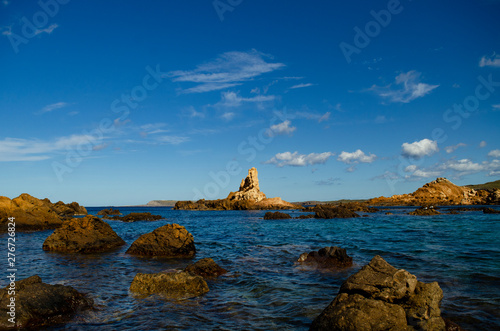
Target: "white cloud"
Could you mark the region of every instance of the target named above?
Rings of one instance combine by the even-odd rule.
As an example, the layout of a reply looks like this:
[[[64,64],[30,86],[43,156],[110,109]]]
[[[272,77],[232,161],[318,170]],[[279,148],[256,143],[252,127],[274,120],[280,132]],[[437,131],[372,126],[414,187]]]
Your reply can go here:
[[[488,66],[495,67],[500,67],[500,55],[499,55],[494,52],[491,56],[486,56],[486,55],[482,57],[479,63],[479,66],[482,67]]]
[[[164,123],[149,123],[151,124],[146,124],[139,127],[140,134],[145,137],[145,136],[155,134],[168,132],[168,130],[161,129],[167,125]]]
[[[296,127],[290,126],[292,121],[286,120],[284,122],[274,125],[271,126],[269,130],[269,135],[284,134],[292,134],[296,129]]]
[[[44,29],[38,29],[35,31],[35,35],[37,35],[43,33],[51,34],[58,26],[57,24],[53,24],[48,27]]]
[[[4,140],[0,140],[0,162],[23,161],[36,161],[45,160],[51,158],[53,153],[63,152],[80,147],[84,150],[89,146],[91,150],[97,145],[99,145],[100,140],[93,136],[87,135],[73,135],[69,136],[60,137],[51,141],[46,141],[31,139],[5,138]]]
[[[334,185],[340,185],[341,179],[337,177],[336,178],[332,177],[329,178],[324,180],[315,181],[315,184],[318,185],[322,186],[325,185],[329,186]]]
[[[416,171],[418,167],[415,165],[410,165],[406,167],[405,167],[404,171],[407,172],[414,172]]]
[[[158,137],[158,139],[157,139],[159,142],[173,145],[177,145],[188,141],[190,140],[190,138],[185,136],[165,135],[165,136]]]
[[[408,103],[413,100],[426,95],[439,86],[440,85],[431,85],[420,82],[421,73],[413,70],[406,73],[399,74],[395,79],[395,86],[393,89],[393,84],[383,87],[373,85],[369,90],[373,91],[383,98],[387,98],[391,102],[395,102]]]
[[[233,112],[225,112],[221,117],[225,120],[229,121],[233,119],[235,115],[235,113]]]
[[[495,172],[500,170],[500,160],[484,161],[481,163],[476,163],[468,159],[462,159],[460,160],[451,160],[445,163],[441,168],[447,170],[452,170],[458,172],[460,176],[467,174],[476,173],[486,171],[488,171],[490,176],[494,174]]]
[[[296,89],[308,87],[313,86],[316,84],[308,83],[301,83],[303,84],[298,84],[291,87],[289,88],[292,89]]]
[[[483,148],[487,146],[487,142],[485,141],[481,141],[479,145],[480,148]]]
[[[288,166],[304,166],[318,164],[324,164],[334,153],[329,152],[319,153],[311,153],[307,155],[303,154],[299,154],[297,151],[293,153],[289,152],[279,153],[269,160],[263,163],[268,164],[274,164],[279,167]]]
[[[467,146],[466,144],[462,143],[458,143],[458,144],[450,146],[445,147],[445,149],[446,153],[450,154],[451,153],[458,149],[458,148]]]
[[[427,178],[432,178],[439,177],[441,174],[441,172],[437,171],[426,171],[418,169],[411,175],[418,177]]]
[[[433,141],[428,139],[424,139],[420,141],[416,141],[412,143],[402,143],[402,155],[408,158],[410,157],[418,159],[424,156],[429,156],[439,151],[436,141]]]
[[[263,74],[277,70],[286,66],[281,63],[273,63],[266,61],[272,58],[270,56],[255,50],[247,52],[240,52],[236,51],[223,53],[213,60],[209,62],[199,65],[195,69],[188,71],[172,71],[167,74],[174,82],[184,82],[197,84],[196,86],[183,90],[182,93],[199,93],[223,89],[236,86],[253,79]]]
[[[497,150],[491,150],[488,154],[488,156],[496,158],[500,158],[500,149],[495,149]]]
[[[500,110],[500,104],[496,104],[492,105],[493,110],[496,111]]]
[[[376,155],[374,154],[367,155],[362,151],[359,149],[351,153],[343,151],[338,157],[337,160],[343,162],[347,164],[363,162],[361,163],[371,163],[376,160]]]
[[[275,100],[275,95],[259,95],[254,97],[248,98],[244,98],[240,96],[234,92],[222,92],[222,100],[216,104],[216,106],[231,107],[239,107],[243,103],[256,103],[267,102]]]
[[[331,115],[331,112],[327,112],[321,115],[321,114],[303,111],[298,111],[292,114],[291,113],[291,118],[304,118],[310,120],[317,120],[319,124],[320,123],[329,119]]]
[[[320,123],[324,121],[327,121],[329,118],[331,114],[331,112],[326,112],[325,114],[321,116],[318,120],[318,123]]]
[[[69,105],[68,103],[64,102],[56,102],[58,103],[51,104],[46,106],[42,108],[40,112],[41,114],[44,113],[50,112],[54,110],[63,108]]]

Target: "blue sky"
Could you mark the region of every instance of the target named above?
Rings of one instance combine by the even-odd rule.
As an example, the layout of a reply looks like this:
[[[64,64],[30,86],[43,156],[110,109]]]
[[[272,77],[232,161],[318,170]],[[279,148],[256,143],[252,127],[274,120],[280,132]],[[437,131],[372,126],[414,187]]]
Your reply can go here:
[[[367,198],[412,192],[423,184],[443,175],[461,186],[500,179],[500,0],[458,1],[368,1],[332,2],[218,0],[214,1],[27,1],[5,0],[0,2],[0,56],[1,64],[0,97],[0,194],[12,198],[24,192],[50,200],[77,201],[88,206],[142,204],[154,199],[175,199],[222,198],[237,188],[251,166],[258,168],[262,191],[270,197],[279,196],[288,201]]]

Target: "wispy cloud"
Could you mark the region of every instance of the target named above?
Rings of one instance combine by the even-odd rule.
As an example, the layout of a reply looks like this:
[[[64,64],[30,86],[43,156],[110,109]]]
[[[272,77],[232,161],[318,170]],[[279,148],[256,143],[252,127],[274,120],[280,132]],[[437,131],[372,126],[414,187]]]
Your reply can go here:
[[[247,98],[241,97],[238,93],[234,92],[223,92],[221,96],[221,101],[214,106],[219,107],[238,107],[245,103],[258,103],[269,102],[275,100],[275,95],[260,95],[253,97]]]
[[[316,181],[315,182],[316,185],[320,185],[321,186],[325,185],[327,186],[336,185],[340,185],[341,181],[341,179],[337,177],[330,177],[330,178],[322,180]]]
[[[66,102],[58,102],[56,103],[47,105],[41,109],[39,113],[41,114],[54,111],[54,110],[63,108],[68,106],[70,104]]]
[[[356,163],[370,163],[374,162],[376,158],[376,154],[371,154],[367,155],[361,150],[359,149],[354,152],[351,153],[343,151],[338,157],[337,160],[343,162],[347,164]]]
[[[160,123],[162,122],[158,123],[152,123],[141,125],[138,129],[141,135],[141,136],[145,137],[149,135],[151,135],[168,132],[168,130],[163,129],[166,125],[166,123]]]
[[[494,149],[496,150],[491,150],[488,154],[488,156],[496,158],[500,158],[500,149]]]
[[[494,52],[491,56],[486,56],[486,55],[482,57],[479,63],[479,66],[482,67],[490,66],[491,67],[500,67],[500,55],[499,55]]]
[[[37,35],[43,33],[51,34],[58,26],[57,24],[53,24],[48,27],[44,29],[38,29],[35,31],[35,35]]]
[[[301,83],[303,84],[298,84],[291,87],[289,88],[292,89],[296,89],[308,87],[313,86],[316,84],[308,83]]]
[[[54,153],[62,152],[73,149],[79,146],[85,146],[89,144],[94,148],[98,144],[96,137],[89,135],[72,135],[70,136],[63,136],[50,141],[37,140],[33,139],[5,138],[4,140],[0,140],[0,162],[25,161],[39,161],[48,159],[52,157]]]
[[[495,104],[493,105],[492,106],[493,110],[495,111],[499,111],[500,109],[500,104]]]
[[[466,147],[467,145],[463,143],[458,143],[458,144],[445,147],[445,149],[446,153],[450,154],[451,153],[458,149],[458,148],[462,147]]]
[[[402,143],[402,155],[403,157],[419,159],[425,156],[430,156],[435,153],[439,151],[436,141],[431,140],[427,139],[423,139],[412,143]]]
[[[402,73],[396,76],[394,84],[390,84],[386,86],[381,87],[374,85],[368,90],[374,92],[380,96],[394,103],[408,103],[411,101],[426,95],[439,86],[440,85],[432,85],[420,82],[421,73],[413,70],[406,73]]]
[[[306,111],[298,111],[296,112],[291,114],[290,117],[293,118],[304,118],[310,120],[317,120],[319,124],[320,123],[329,119],[331,115],[331,112],[325,112],[324,114],[320,114]]]
[[[242,84],[243,82],[251,80],[263,74],[277,70],[284,67],[284,64],[267,62],[273,58],[269,55],[254,50],[246,52],[240,52],[236,51],[223,53],[213,60],[203,64],[198,65],[195,69],[187,71],[177,70],[179,71],[172,71],[167,74],[174,82],[183,82],[197,84],[193,87],[181,90],[181,93],[200,93],[224,89]]]
[[[165,135],[157,138],[157,140],[158,142],[172,145],[177,145],[190,141],[190,138],[186,136],[169,135]]]
[[[487,175],[492,176],[500,171],[500,160],[496,159],[489,161],[484,161],[480,163],[476,163],[469,159],[463,159],[459,160],[450,160],[440,166],[441,169],[446,170],[453,170],[459,177],[470,174],[482,172],[488,172]]]
[[[293,153],[289,152],[279,153],[264,163],[267,164],[274,164],[279,167],[290,166],[302,167],[304,166],[318,164],[323,164],[335,153],[327,152],[321,153],[299,154],[297,151]]]

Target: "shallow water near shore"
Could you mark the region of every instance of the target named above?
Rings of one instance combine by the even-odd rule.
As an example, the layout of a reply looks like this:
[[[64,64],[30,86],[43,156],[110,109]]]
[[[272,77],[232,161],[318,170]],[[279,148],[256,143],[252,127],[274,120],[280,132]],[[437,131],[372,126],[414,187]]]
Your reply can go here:
[[[407,270],[423,282],[437,281],[443,290],[442,314],[468,330],[500,330],[500,215],[469,211],[456,215],[442,215],[422,217],[405,215],[414,208],[392,207],[362,218],[323,220],[262,220],[265,211],[179,211],[164,207],[124,207],[119,210],[124,214],[147,211],[167,218],[161,221],[125,223],[117,221],[107,221],[127,244],[115,251],[92,255],[64,254],[42,251],[42,244],[52,231],[16,234],[17,279],[21,279],[38,274],[45,283],[70,285],[81,292],[88,293],[94,300],[97,309],[78,314],[68,324],[51,327],[50,330],[75,329],[123,330],[128,329],[146,330],[155,329],[230,330],[241,329],[264,330],[307,330],[313,320],[335,297],[343,281],[370,261],[374,255],[379,255],[395,267]],[[180,301],[168,301],[153,295],[145,299],[134,296],[128,289],[136,272],[151,273],[184,268],[187,264],[209,256],[230,273],[208,282],[211,291],[202,297]],[[141,235],[169,223],[184,225],[194,236],[197,252],[194,260],[176,259],[140,258],[124,254],[130,244]],[[319,249],[326,246],[341,246],[354,260],[354,267],[338,272],[327,272],[305,267],[294,263],[301,253]],[[103,208],[88,208],[89,213],[94,215]],[[300,216],[300,212],[292,211],[293,216]],[[2,240],[6,241],[6,234],[1,234]],[[389,210],[395,215],[384,215]],[[7,282],[3,279],[0,285],[5,286]]]

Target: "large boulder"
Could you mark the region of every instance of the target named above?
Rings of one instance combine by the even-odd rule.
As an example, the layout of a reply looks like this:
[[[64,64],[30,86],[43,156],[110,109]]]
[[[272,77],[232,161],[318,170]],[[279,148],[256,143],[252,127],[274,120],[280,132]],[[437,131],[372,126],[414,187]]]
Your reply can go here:
[[[93,305],[93,300],[69,286],[57,285],[51,285],[43,283],[40,277],[36,275],[16,282],[14,286],[10,285],[0,291],[0,329],[19,328],[36,329],[67,321],[77,312],[82,310],[91,308]],[[8,320],[13,317],[9,314],[12,311],[8,305],[12,305],[11,298],[15,298],[15,324]],[[13,286],[17,295],[10,297],[9,292]]]
[[[177,224],[168,224],[154,230],[154,231],[140,236],[137,240],[133,242],[131,246],[125,253],[136,255],[149,256],[175,257],[184,258],[190,258],[194,256],[196,252],[193,235],[187,231],[186,228]]]
[[[168,299],[185,299],[199,296],[210,291],[207,284],[203,277],[189,273],[189,272],[182,271],[180,272],[161,273],[151,274],[137,273],[133,280],[130,287],[130,291],[144,295],[159,294]]]
[[[68,252],[75,253],[89,253],[102,252],[114,249],[126,243],[114,232],[110,225],[94,216],[89,215],[83,218],[76,218],[65,222],[62,226],[57,229],[47,238],[43,244],[43,250],[50,251]]]
[[[334,246],[330,247],[326,247],[319,250],[301,254],[297,262],[311,265],[316,266],[322,268],[328,268],[335,269],[344,268],[352,266],[352,257],[348,256],[345,249]]]
[[[227,273],[227,271],[215,263],[215,261],[211,258],[205,258],[187,266],[184,271],[197,275],[201,276],[205,278],[217,277],[223,274]]]
[[[59,227],[64,221],[76,215],[88,214],[86,209],[75,202],[69,204],[65,204],[61,202],[51,203],[49,199],[45,199],[41,200],[24,193],[18,197],[11,200],[7,197],[0,196],[0,232],[7,232],[8,217],[15,217],[16,231],[34,231],[52,229]]]
[[[428,284],[417,281],[417,277],[402,269],[396,269],[379,256],[375,256],[368,265],[364,266],[361,270],[347,279],[342,285],[337,296],[327,308],[313,321],[310,330],[392,330],[396,331],[403,330],[445,330],[445,323],[440,314],[439,306],[443,296],[442,290],[436,282]]]

